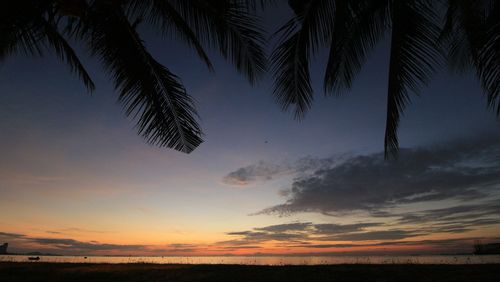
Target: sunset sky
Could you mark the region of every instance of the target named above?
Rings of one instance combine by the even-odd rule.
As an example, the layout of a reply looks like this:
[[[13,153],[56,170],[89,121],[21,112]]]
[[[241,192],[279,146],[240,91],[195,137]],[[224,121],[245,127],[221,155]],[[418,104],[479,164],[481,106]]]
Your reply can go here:
[[[494,113],[486,110],[486,100],[472,73],[453,75],[443,69],[406,110],[399,132],[401,150],[398,162],[383,160],[383,140],[385,123],[388,49],[386,43],[380,44],[354,83],[353,90],[341,97],[322,97],[322,82],[325,54],[319,54],[311,68],[315,92],[313,108],[302,122],[295,121],[290,113],[282,112],[272,96],[271,78],[267,77],[253,87],[215,52],[209,53],[215,65],[215,73],[208,71],[193,51],[182,44],[143,30],[148,48],[160,62],[181,77],[188,91],[196,100],[206,141],[190,155],[149,145],[136,133],[134,121],[126,118],[112,85],[96,61],[81,54],[97,85],[97,90],[89,96],[80,82],[53,55],[42,58],[10,57],[0,67],[0,243],[9,242],[9,252],[39,251],[61,254],[177,255],[272,254],[322,254],[448,253],[471,252],[473,241],[500,242],[500,124]],[[288,18],[290,11],[285,7],[276,7],[262,15],[267,30],[274,30]]]

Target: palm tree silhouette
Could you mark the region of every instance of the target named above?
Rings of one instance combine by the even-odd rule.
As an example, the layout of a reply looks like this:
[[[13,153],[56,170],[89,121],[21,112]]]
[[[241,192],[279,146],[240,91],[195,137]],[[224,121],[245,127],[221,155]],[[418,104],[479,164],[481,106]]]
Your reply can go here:
[[[279,41],[271,57],[274,76],[274,94],[277,101],[285,111],[291,108],[294,112],[297,119],[301,119],[311,106],[313,98],[309,68],[309,64],[319,48],[330,48],[323,84],[325,93],[338,95],[351,87],[354,79],[362,67],[368,55],[387,33],[390,33],[390,53],[386,127],[384,147],[386,158],[397,157],[398,147],[397,130],[401,114],[410,101],[410,93],[418,93],[421,85],[427,83],[437,68],[446,60],[456,70],[474,69],[488,100],[488,106],[496,109],[497,116],[500,116],[499,86],[500,46],[500,1],[487,0],[288,0],[289,6],[294,10],[294,16],[277,31]]]
[[[219,51],[222,56],[232,62],[238,71],[245,75],[252,84],[265,72],[266,62],[263,33],[254,12],[258,5],[264,4],[265,0],[256,1],[218,0],[10,0],[0,2],[0,61],[13,54],[41,55],[48,50],[55,52],[81,79],[89,91],[94,90],[94,83],[69,42],[71,40],[83,43],[90,51],[92,55],[98,58],[112,78],[119,93],[119,101],[123,103],[127,115],[136,119],[139,133],[150,143],[189,153],[202,142],[202,132],[199,126],[193,101],[176,75],[157,61],[148,53],[137,29],[138,24],[145,24],[183,41],[193,48],[211,71],[212,66],[203,46],[210,46]]]

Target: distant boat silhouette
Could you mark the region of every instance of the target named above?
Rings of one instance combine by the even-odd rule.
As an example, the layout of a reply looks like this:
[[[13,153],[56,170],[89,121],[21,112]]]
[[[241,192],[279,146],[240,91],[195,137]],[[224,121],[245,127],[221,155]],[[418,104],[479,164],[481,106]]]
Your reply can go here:
[[[5,244],[0,245],[0,254],[7,254],[8,243],[3,243]]]
[[[40,259],[40,257],[36,256],[38,257],[28,257],[28,260],[35,261],[41,260]]]
[[[500,243],[497,243],[483,244],[479,241],[476,241],[474,245],[474,252],[472,252],[476,255],[491,255],[500,254]]]

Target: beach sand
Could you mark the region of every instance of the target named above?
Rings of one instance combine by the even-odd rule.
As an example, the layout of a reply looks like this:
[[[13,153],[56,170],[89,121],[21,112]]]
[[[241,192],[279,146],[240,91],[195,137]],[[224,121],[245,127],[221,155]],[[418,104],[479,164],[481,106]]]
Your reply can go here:
[[[475,282],[500,281],[500,265],[368,265],[340,265],[306,266],[256,266],[234,265],[172,265],[150,264],[79,264],[57,263],[17,263],[5,262],[0,264],[0,281],[10,282],[23,281],[69,281],[73,282],[86,281],[174,281],[182,282],[195,281],[235,281],[239,282],[252,281],[303,281],[307,282],[320,281],[401,281],[405,282],[422,281],[434,281],[439,282],[454,281]]]

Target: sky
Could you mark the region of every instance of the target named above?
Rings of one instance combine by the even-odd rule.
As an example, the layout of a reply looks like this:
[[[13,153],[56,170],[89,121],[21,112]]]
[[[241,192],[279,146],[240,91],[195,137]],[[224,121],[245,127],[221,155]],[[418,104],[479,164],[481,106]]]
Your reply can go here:
[[[321,90],[324,54],[320,54],[311,66],[315,100],[305,119],[299,122],[289,113],[282,112],[272,96],[272,81],[269,75],[253,87],[215,52],[208,52],[215,66],[215,72],[209,72],[193,51],[180,42],[163,38],[148,30],[142,30],[148,49],[157,59],[180,77],[188,92],[195,98],[205,141],[191,155],[149,145],[136,133],[135,122],[126,118],[110,81],[97,61],[76,45],[97,86],[95,93],[88,94],[79,80],[51,54],[41,58],[12,56],[0,65],[0,157],[0,243],[9,242],[9,251],[19,253],[37,251],[61,254],[172,255],[337,254],[379,254],[454,253],[471,252],[473,241],[500,242],[500,122],[488,109],[479,84],[471,73],[452,74],[442,69],[406,110],[399,129],[401,151],[398,161],[383,161],[388,49],[385,41],[375,50],[349,92],[340,97],[324,97]],[[291,13],[286,7],[279,7],[262,14],[265,27],[274,31]]]

